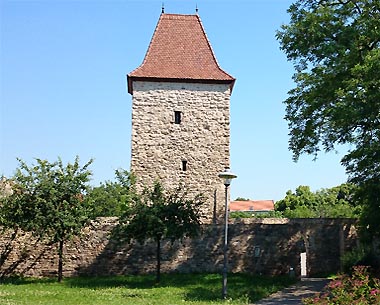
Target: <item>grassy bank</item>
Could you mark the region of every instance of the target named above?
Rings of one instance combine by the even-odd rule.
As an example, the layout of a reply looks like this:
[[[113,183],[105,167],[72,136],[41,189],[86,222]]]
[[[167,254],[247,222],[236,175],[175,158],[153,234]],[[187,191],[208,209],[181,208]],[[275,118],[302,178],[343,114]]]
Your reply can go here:
[[[122,305],[126,304],[143,305],[152,304],[156,305],[193,304],[221,304],[221,276],[217,274],[164,274],[160,284],[154,284],[154,275],[138,276],[90,277],[66,278],[60,285],[52,279],[9,279],[0,284],[0,305],[8,305],[79,305],[83,304],[100,305]],[[230,274],[228,278],[228,292],[229,304],[249,304],[293,283],[286,277],[277,277],[273,278],[243,274]]]

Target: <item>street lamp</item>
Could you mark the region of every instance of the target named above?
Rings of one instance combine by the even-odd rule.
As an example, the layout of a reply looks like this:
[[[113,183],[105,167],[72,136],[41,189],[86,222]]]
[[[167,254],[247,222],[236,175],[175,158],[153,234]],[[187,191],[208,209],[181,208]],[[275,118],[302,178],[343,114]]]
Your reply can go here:
[[[229,168],[226,168],[225,171],[218,174],[218,177],[224,179],[225,191],[225,214],[224,235],[224,245],[223,252],[224,256],[223,275],[223,281],[222,298],[225,299],[227,298],[227,265],[228,259],[227,261],[228,241],[228,188],[231,184],[231,180],[237,177],[236,175],[231,172]]]

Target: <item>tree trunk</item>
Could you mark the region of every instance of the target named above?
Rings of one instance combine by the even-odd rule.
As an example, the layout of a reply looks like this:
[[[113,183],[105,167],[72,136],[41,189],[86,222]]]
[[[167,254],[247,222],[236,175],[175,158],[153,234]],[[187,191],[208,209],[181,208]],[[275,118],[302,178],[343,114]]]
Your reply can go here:
[[[14,229],[12,234],[9,238],[6,244],[0,254],[0,271],[11,254],[11,253],[14,248],[13,243],[16,239],[18,232],[18,228]],[[10,266],[1,272],[0,273],[0,279],[4,277],[4,278],[8,275],[12,273],[17,265],[21,262],[20,258],[16,264],[14,263],[10,264]]]
[[[63,250],[64,242],[65,241],[61,240],[59,242],[59,247],[58,252],[59,256],[58,267],[58,282],[60,283],[62,281],[63,275]]]
[[[156,273],[156,283],[159,283],[160,281],[160,269],[161,261],[160,240],[162,239],[158,238],[157,239],[157,243],[156,256],[157,260]]]

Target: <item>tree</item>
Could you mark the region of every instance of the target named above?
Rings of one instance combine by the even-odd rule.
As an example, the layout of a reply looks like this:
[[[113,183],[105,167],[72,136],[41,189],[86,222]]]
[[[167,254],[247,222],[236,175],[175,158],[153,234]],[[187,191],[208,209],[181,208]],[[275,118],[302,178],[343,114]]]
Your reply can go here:
[[[369,243],[371,242],[374,236],[380,236],[380,227],[379,223],[380,215],[380,182],[373,179],[364,182],[358,190],[355,195],[355,199],[363,203],[363,210],[361,216],[361,224],[360,231],[362,240]]]
[[[304,153],[316,156],[320,150],[329,151],[336,149],[337,145],[348,144],[350,148],[347,154],[342,158],[342,163],[346,168],[350,181],[371,192],[369,188],[380,184],[380,30],[380,0],[298,0],[287,9],[290,14],[290,23],[282,26],[275,36],[280,42],[282,50],[287,54],[288,60],[293,61],[296,71],[294,78],[297,87],[289,91],[289,96],[286,100],[286,113],[285,118],[288,122],[290,131],[289,146],[293,153],[294,160],[298,160],[299,156]],[[372,196],[371,201],[365,200],[365,208],[380,214],[380,200]],[[373,233],[380,234],[380,224],[371,222]]]
[[[342,185],[328,189],[322,189],[315,192],[311,191],[309,186],[301,186],[297,187],[294,193],[291,190],[287,191],[285,198],[276,202],[275,206],[277,212],[282,212],[285,217],[292,218],[306,218],[329,217],[335,218],[340,217],[356,218],[360,215],[361,207],[354,204],[353,195],[356,190],[355,186],[352,184],[342,184]]]
[[[91,207],[87,200],[86,195],[88,188],[87,184],[92,173],[87,169],[92,162],[92,159],[82,167],[80,166],[78,157],[77,156],[73,164],[69,163],[65,166],[60,158],[57,162],[50,163],[46,160],[36,159],[37,164],[29,166],[21,160],[19,160],[20,165],[12,179],[14,189],[12,194],[4,199],[7,201],[2,205],[3,224],[31,232],[35,235],[41,237],[48,237],[52,243],[58,243],[58,253],[59,257],[58,268],[58,281],[62,281],[63,267],[63,255],[64,243],[72,237],[78,235],[80,231],[91,215]]]
[[[242,197],[238,197],[234,200],[237,201],[248,201],[251,199]]]
[[[160,183],[156,182],[152,189],[146,189],[141,196],[134,197],[132,204],[120,218],[120,225],[116,234],[123,235],[128,240],[134,239],[141,243],[150,238],[156,242],[156,257],[157,261],[156,276],[156,281],[160,282],[161,252],[161,242],[165,239],[169,239],[173,242],[184,237],[196,237],[200,232],[200,221],[202,216],[201,207],[204,202],[203,195],[196,195],[193,199],[189,199],[188,194],[180,187],[170,191],[165,191]]]
[[[99,186],[91,188],[88,195],[90,200],[94,207],[93,213],[93,217],[97,217],[102,216],[102,217],[111,216],[121,216],[123,211],[123,206],[128,206],[131,201],[131,199],[134,195],[133,187],[135,182],[135,177],[130,173],[127,170],[119,169],[115,171],[116,181],[106,181],[105,183],[101,183]]]
[[[285,198],[276,202],[275,206],[275,210],[278,211],[283,212],[286,216],[290,218],[299,217],[306,218],[311,217],[315,217],[314,207],[317,205],[317,199],[314,193],[312,193],[309,186],[298,186],[294,194],[291,190],[287,191]]]

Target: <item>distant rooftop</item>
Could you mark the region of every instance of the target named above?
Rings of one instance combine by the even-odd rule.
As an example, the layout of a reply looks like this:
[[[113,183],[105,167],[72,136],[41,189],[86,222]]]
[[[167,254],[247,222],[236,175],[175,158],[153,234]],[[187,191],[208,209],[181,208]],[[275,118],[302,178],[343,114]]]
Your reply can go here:
[[[219,67],[217,61],[198,15],[190,15],[168,14],[162,13],[159,20],[143,62],[140,66],[128,75],[128,93],[133,93],[133,80],[162,81],[175,81],[196,82],[225,83],[230,84],[232,91],[235,79]]]

